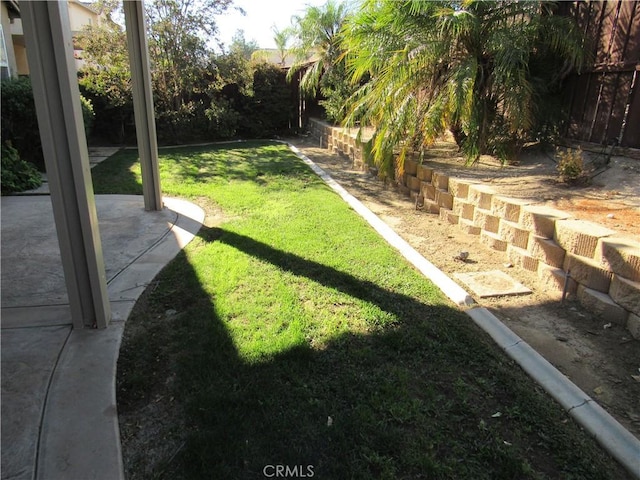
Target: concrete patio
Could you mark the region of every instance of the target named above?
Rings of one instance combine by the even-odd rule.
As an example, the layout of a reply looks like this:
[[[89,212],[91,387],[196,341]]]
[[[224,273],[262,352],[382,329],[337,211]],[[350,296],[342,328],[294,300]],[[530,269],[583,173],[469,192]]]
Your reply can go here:
[[[145,212],[142,196],[106,195],[95,196],[112,316],[111,324],[105,329],[73,329],[50,199],[47,195],[6,197],[1,198],[1,298],[2,435],[1,454],[2,479],[117,479],[123,476],[115,393],[115,370],[124,324],[138,298],[155,276],[197,233],[205,215],[200,208],[186,201],[164,198],[165,208],[158,212]]]

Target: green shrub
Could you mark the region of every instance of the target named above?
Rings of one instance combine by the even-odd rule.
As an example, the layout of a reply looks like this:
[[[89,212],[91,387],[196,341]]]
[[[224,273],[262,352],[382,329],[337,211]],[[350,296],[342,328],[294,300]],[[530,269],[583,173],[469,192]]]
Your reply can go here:
[[[356,90],[357,86],[350,83],[347,78],[348,76],[346,72],[344,62],[337,62],[323,77],[320,85],[320,89],[323,99],[318,102],[324,108],[327,121],[337,125],[341,123],[345,118],[347,113],[346,108],[347,101]]]
[[[230,138],[236,135],[240,119],[240,114],[232,107],[231,102],[222,96],[221,99],[212,99],[210,106],[205,112],[206,116],[209,121],[209,131],[213,138]]]
[[[581,149],[571,149],[567,148],[567,149],[557,151],[558,163],[557,168],[562,181],[569,184],[582,184],[586,183],[588,178],[585,171]]]
[[[2,141],[9,141],[20,153],[21,158],[33,164],[40,170],[44,172],[44,161],[31,82],[28,77],[4,79],[1,84],[1,129]],[[81,96],[80,98],[86,135],[90,132],[95,118],[93,107],[90,101]]]
[[[40,169],[44,171],[44,161],[38,127],[35,106],[30,79],[25,77],[16,79],[12,78],[3,80],[1,84],[1,133],[3,142],[9,141],[20,153],[21,158],[30,162]]]
[[[1,191],[3,195],[8,193],[25,191],[40,186],[42,182],[40,172],[31,164],[21,159],[17,150],[8,144],[3,143],[1,149],[1,166],[0,175]]]
[[[156,105],[156,129],[158,138],[161,143],[178,144],[200,141],[206,139],[207,129],[207,120],[205,104],[202,100],[195,100],[172,107],[165,105]]]
[[[92,129],[95,119],[95,115],[93,107],[92,102],[81,95],[80,98],[83,116],[83,121],[86,135],[88,139]]]
[[[248,136],[259,138],[268,138],[274,135],[286,133],[296,121],[294,104],[292,100],[292,92],[291,87],[286,81],[286,73],[279,67],[265,63],[255,65],[253,73],[253,96],[248,99],[248,109],[245,113],[243,121]]]

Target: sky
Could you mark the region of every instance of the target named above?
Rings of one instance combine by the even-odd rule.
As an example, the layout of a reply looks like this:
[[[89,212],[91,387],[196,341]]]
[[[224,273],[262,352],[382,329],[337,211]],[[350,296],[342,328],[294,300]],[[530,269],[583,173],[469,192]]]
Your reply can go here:
[[[234,5],[245,10],[246,14],[244,17],[232,8],[226,13],[217,17],[217,22],[219,30],[219,38],[225,45],[229,45],[233,36],[237,30],[243,30],[246,41],[256,40],[260,48],[276,48],[273,38],[272,28],[274,24],[280,31],[292,24],[290,20],[293,15],[302,15],[307,5],[320,6],[325,4],[327,0],[235,0]]]

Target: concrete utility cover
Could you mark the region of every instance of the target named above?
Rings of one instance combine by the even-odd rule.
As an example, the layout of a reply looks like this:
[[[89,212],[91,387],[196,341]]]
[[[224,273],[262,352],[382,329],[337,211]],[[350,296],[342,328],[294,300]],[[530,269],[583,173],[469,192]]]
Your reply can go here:
[[[455,277],[464,283],[477,295],[481,298],[496,296],[515,295],[531,293],[531,290],[518,282],[502,271],[496,270],[484,272],[462,273],[454,274]]]

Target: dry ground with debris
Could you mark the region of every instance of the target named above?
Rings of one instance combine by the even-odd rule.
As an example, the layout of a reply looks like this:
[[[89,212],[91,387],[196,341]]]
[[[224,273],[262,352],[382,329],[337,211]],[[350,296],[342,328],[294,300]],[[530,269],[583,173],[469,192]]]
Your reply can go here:
[[[527,295],[474,299],[481,305],[486,307],[600,404],[633,434],[640,439],[640,383],[632,377],[640,374],[640,340],[634,340],[626,329],[616,325],[605,328],[606,321],[592,315],[571,299],[563,304],[538,287],[536,274],[517,267],[510,267],[505,254],[490,249],[479,242],[479,237],[465,234],[456,226],[445,223],[438,216],[416,209],[415,203],[369,173],[355,169],[350,159],[319,148],[318,141],[311,137],[302,137],[289,140],[390,226],[426,258],[453,278],[453,274],[493,270],[501,270],[531,289],[532,293]],[[640,233],[640,160],[613,156],[607,166],[605,154],[584,153],[593,178],[588,187],[568,187],[558,181],[557,170],[553,155],[540,150],[523,153],[517,163],[504,167],[490,157],[482,157],[479,165],[466,168],[451,142],[444,141],[435,145],[425,160],[430,166],[451,176],[479,180],[492,186],[503,195],[533,200],[567,211],[577,218],[593,221],[637,240]],[[465,263],[454,258],[462,251],[470,252]]]

